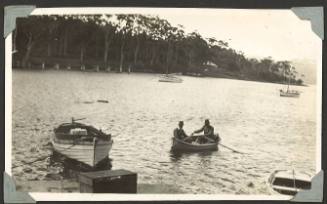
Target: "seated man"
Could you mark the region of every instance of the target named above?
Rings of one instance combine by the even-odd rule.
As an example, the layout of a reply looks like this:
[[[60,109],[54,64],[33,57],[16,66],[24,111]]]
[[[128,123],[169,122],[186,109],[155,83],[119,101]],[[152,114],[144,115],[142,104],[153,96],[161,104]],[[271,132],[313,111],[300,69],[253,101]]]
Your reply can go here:
[[[215,136],[214,133],[214,129],[210,124],[209,120],[207,119],[206,118],[204,126],[200,129],[193,132],[192,135],[195,133],[197,133],[204,132],[204,136],[200,136],[197,140],[200,144],[207,143],[209,139],[210,140],[214,140]]]
[[[176,128],[174,131],[174,137],[176,137],[176,138],[184,141],[188,141],[186,140],[190,137],[188,137],[183,129],[183,125],[184,125],[183,121],[180,121],[178,125],[179,127],[180,128]]]

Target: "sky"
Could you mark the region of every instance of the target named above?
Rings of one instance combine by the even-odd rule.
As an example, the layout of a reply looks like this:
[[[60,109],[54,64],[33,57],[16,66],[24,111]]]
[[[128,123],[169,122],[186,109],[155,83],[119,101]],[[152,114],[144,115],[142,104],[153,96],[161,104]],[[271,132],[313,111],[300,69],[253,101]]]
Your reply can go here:
[[[135,13],[155,15],[168,20],[172,25],[176,26],[180,24],[184,26],[186,32],[192,32],[196,30],[205,38],[211,37],[228,42],[231,48],[241,51],[248,57],[264,58],[270,56],[276,60],[289,60],[298,59],[315,61],[321,49],[321,39],[312,32],[310,23],[309,21],[301,20],[290,10],[273,10],[263,9],[259,10],[239,9],[205,9],[183,8],[92,8],[79,10],[75,8],[59,9],[52,9],[37,9],[32,13],[36,15],[43,14],[77,14],[126,13]]]

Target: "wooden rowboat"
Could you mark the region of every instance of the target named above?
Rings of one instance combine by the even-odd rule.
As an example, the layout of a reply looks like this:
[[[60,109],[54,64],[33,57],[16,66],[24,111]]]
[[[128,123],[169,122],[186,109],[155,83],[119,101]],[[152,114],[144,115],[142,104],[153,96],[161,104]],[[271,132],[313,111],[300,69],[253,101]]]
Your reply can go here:
[[[220,140],[218,135],[216,135],[218,139],[216,141],[212,140],[208,141],[207,143],[201,144],[195,141],[197,140],[198,136],[194,136],[188,137],[187,141],[181,140],[175,137],[172,138],[172,151],[186,151],[190,152],[197,151],[213,151],[218,150],[218,145]]]
[[[55,151],[71,159],[73,159],[92,167],[94,167],[103,160],[108,158],[109,152],[112,146],[113,142],[110,134],[106,134],[92,126],[90,126],[80,123],[76,123],[73,119],[72,123],[65,123],[54,129],[54,133],[51,138],[51,142]]]

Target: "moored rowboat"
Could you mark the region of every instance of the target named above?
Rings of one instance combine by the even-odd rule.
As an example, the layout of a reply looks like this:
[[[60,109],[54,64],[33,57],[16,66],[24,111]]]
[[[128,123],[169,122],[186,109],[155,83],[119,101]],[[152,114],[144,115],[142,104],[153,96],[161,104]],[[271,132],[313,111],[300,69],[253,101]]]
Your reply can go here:
[[[307,190],[311,188],[311,176],[303,172],[298,172],[286,170],[275,170],[270,176],[268,180],[269,183],[272,189],[277,192],[283,194],[290,195],[294,195],[298,192],[302,190]]]
[[[91,126],[86,125],[81,123],[76,123],[73,119],[72,123],[65,123],[54,129],[54,134],[51,138],[51,142],[55,151],[67,157],[88,165],[94,167],[100,162],[108,157],[113,141],[110,134],[108,135],[97,129]]]
[[[191,138],[187,141],[181,140],[175,137],[172,138],[173,141],[172,148],[173,151],[205,151],[214,150],[218,150],[218,145],[220,140],[218,135],[217,134],[218,139],[215,141],[208,141],[207,143],[201,144],[196,142],[197,136],[192,136],[188,138]]]

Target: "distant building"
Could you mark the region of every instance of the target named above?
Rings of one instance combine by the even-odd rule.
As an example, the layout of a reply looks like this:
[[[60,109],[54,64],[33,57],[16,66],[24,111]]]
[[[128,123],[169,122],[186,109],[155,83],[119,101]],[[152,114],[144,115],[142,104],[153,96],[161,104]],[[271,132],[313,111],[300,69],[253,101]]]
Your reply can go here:
[[[208,61],[204,63],[203,64],[203,65],[210,66],[217,68],[219,67],[214,63],[212,61]]]

